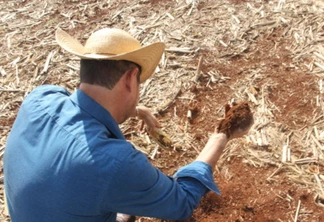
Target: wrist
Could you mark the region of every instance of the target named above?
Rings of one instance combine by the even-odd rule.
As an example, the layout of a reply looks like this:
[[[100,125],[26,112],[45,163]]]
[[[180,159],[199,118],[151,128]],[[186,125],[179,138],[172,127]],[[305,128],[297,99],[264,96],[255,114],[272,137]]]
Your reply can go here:
[[[223,151],[228,141],[226,134],[222,133],[218,133],[214,132],[209,138],[204,148],[198,156],[196,160],[202,161],[208,164],[213,167],[215,166]]]
[[[209,141],[206,143],[208,143],[212,146],[215,153],[220,154],[222,153],[227,144],[227,142],[230,140],[226,137],[228,136],[224,133],[213,133],[210,137]]]
[[[229,140],[229,139],[225,133],[218,133],[214,132],[210,137],[210,139],[215,140],[217,140],[223,144],[225,144],[226,145]]]

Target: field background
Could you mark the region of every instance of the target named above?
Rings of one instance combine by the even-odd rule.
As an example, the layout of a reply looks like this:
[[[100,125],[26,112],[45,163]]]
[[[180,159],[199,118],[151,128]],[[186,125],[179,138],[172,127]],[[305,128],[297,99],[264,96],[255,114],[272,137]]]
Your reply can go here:
[[[193,161],[222,117],[225,104],[230,101],[248,101],[255,115],[255,123],[248,136],[229,143],[215,171],[214,175],[222,193],[221,197],[211,193],[205,196],[192,217],[187,220],[200,222],[217,221],[324,221],[324,154],[323,78],[324,74],[324,1],[298,0],[185,0],[126,0],[118,1],[76,0],[50,1],[28,0],[1,0],[0,5],[0,51],[0,154],[1,160],[5,151],[6,139],[21,103],[28,93],[38,85],[53,84],[65,87],[72,92],[78,87],[78,58],[67,53],[56,44],[54,34],[59,26],[84,44],[92,31],[107,27],[116,27],[128,31],[145,45],[153,42],[164,41],[167,47],[155,75],[142,85],[140,103],[151,108],[159,119],[164,131],[168,133],[174,142],[174,147],[170,150],[162,149],[140,129],[141,122],[131,119],[120,127],[135,147],[144,152],[153,164],[167,174],[172,175],[180,167]],[[11,221],[4,212],[2,191],[0,197],[0,221]],[[137,221],[161,221],[153,218],[137,217]],[[3,174],[1,169],[0,188],[3,191]]]

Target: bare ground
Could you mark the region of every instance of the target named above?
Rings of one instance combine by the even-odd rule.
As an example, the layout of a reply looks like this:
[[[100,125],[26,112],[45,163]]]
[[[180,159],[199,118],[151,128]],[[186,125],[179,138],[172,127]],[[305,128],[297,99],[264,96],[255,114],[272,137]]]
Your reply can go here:
[[[151,107],[155,112],[165,131],[170,134],[175,144],[172,151],[162,149],[142,132],[138,131],[140,124],[135,118],[120,126],[128,139],[148,156],[153,164],[170,176],[180,167],[194,160],[223,114],[223,105],[232,99],[249,101],[255,114],[256,123],[247,137],[230,142],[214,174],[223,195],[207,194],[189,221],[324,221],[323,204],[323,185],[324,181],[323,158],[323,122],[322,82],[324,70],[324,50],[321,44],[324,40],[323,6],[320,1],[220,0],[176,1],[139,0],[135,1],[58,1],[42,2],[32,1],[0,1],[2,23],[0,29],[1,42],[0,67],[0,134],[0,148],[3,156],[7,136],[22,99],[37,85],[49,83],[61,85],[72,91],[78,86],[78,59],[59,49],[54,40],[54,31],[59,26],[84,43],[91,31],[104,27],[120,27],[130,32],[145,44],[157,41],[165,41],[167,50],[154,77],[142,86],[140,103]],[[153,218],[137,217],[138,221],[161,221]],[[202,65],[197,79],[198,61],[202,56]],[[2,211],[0,218],[4,221],[10,220]],[[187,119],[189,109],[193,118]]]

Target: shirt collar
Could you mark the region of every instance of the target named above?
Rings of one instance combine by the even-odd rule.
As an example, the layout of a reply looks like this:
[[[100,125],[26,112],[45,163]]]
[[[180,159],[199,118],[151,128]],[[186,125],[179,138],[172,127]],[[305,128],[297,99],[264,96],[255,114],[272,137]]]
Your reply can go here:
[[[99,104],[86,94],[82,91],[83,90],[78,89],[70,96],[71,100],[87,113],[92,116],[100,122],[118,139],[125,139],[125,138],[120,129],[117,123],[113,118],[109,112]]]

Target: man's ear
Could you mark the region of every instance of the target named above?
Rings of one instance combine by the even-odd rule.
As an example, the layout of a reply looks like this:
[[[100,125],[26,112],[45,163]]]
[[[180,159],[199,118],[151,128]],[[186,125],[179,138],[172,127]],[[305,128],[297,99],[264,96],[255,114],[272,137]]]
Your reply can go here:
[[[131,87],[134,87],[134,83],[138,84],[137,77],[138,72],[139,72],[138,68],[134,68],[129,70],[124,74],[125,76],[125,86],[127,90],[131,92],[134,89]]]

